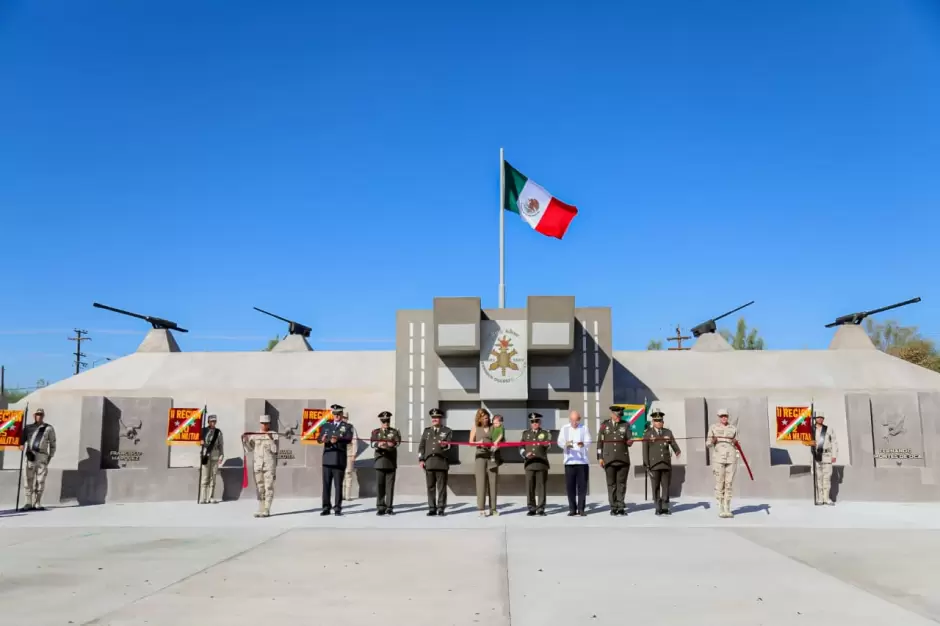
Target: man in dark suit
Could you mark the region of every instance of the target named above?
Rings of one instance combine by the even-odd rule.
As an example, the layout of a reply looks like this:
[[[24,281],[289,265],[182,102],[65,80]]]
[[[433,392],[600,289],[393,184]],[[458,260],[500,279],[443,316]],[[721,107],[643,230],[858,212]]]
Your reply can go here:
[[[322,505],[321,516],[326,516],[332,512],[338,516],[342,515],[343,487],[344,476],[347,463],[347,448],[353,440],[352,427],[346,422],[341,419],[344,407],[334,403],[331,407],[334,420],[323,428],[319,441],[324,445],[322,464]],[[334,494],[335,502],[331,503],[331,487]]]
[[[652,425],[644,434],[643,449],[644,465],[650,476],[654,501],[656,505],[655,515],[670,515],[669,504],[669,496],[672,464],[671,451],[678,457],[682,454],[671,430],[664,428],[664,414],[662,410],[656,409],[651,413]]]

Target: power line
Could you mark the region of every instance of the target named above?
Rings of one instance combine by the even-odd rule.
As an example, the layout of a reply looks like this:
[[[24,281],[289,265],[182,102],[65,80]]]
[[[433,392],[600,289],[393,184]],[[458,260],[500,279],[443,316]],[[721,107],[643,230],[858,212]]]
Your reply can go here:
[[[81,352],[81,343],[84,341],[91,341],[91,337],[84,337],[81,335],[87,335],[89,331],[83,330],[75,329],[76,337],[69,337],[68,339],[76,342],[76,352],[74,353],[75,357],[75,375],[79,374],[82,367],[87,367],[87,363],[83,362],[81,358],[87,356]]]

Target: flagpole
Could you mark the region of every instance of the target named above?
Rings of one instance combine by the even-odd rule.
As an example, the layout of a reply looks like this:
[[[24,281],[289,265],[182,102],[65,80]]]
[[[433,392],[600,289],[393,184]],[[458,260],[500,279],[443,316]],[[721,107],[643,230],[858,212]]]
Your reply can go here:
[[[504,200],[505,180],[504,157],[504,149],[500,147],[500,194],[499,205],[500,223],[499,256],[499,287],[498,304],[499,308],[505,308],[505,213]]]

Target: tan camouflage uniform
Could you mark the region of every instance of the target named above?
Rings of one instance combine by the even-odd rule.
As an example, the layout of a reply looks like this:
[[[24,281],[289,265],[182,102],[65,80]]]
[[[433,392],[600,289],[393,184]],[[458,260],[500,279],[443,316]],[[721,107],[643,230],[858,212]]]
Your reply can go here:
[[[48,466],[56,452],[56,437],[54,428],[47,423],[39,424],[35,423],[26,427],[24,434],[24,443],[26,447],[25,490],[26,502],[23,510],[42,509],[41,501],[48,472]],[[35,413],[44,416],[44,411],[40,409]]]
[[[833,460],[838,458],[839,451],[837,441],[831,428],[826,427],[824,436],[821,428],[814,425],[813,435],[815,442],[822,442],[822,453],[820,462],[814,459],[816,479],[816,502],[828,505],[833,505],[830,495]]]
[[[224,441],[222,431],[217,429],[217,438],[215,442],[206,464],[202,466],[200,492],[200,503],[219,503],[220,501],[215,498],[215,490],[219,471],[221,466],[224,461]]]
[[[347,447],[347,463],[344,472],[344,476],[343,489],[344,493],[343,498],[348,501],[353,499],[353,488],[355,465],[356,455],[358,447],[358,433],[350,423],[349,427],[353,429],[352,434],[353,439],[349,443]],[[344,413],[345,419],[348,425],[348,413]]]
[[[737,432],[736,427],[729,423],[726,427],[717,422],[709,428],[706,443],[712,449],[710,460],[715,478],[715,496],[719,506],[719,517],[732,517],[731,508],[732,487],[737,464],[737,450],[734,444]],[[712,437],[717,438],[717,443],[713,443]]]
[[[255,513],[255,517],[268,517],[273,500],[276,475],[278,444],[279,433],[272,432],[249,434],[246,439],[245,445],[253,454],[253,467],[259,503],[259,510]],[[261,423],[271,423],[263,419],[269,416],[264,416]]]

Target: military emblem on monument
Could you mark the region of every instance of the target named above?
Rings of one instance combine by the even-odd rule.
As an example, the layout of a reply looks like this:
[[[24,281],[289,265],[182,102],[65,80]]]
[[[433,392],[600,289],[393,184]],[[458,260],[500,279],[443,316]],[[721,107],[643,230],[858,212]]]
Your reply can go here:
[[[119,413],[109,419],[110,427],[103,423],[102,427],[110,430],[110,437],[103,437],[103,446],[102,469],[114,469],[131,467],[140,468],[143,460],[143,452],[137,448],[141,440],[141,432],[143,425],[142,418],[126,419]]]
[[[889,442],[890,438],[900,435],[906,432],[904,424],[906,418],[902,415],[893,422],[887,420],[882,422],[883,430],[882,438],[886,444]]]
[[[493,347],[490,351],[489,359],[484,365],[484,372],[493,380],[499,382],[511,382],[520,376],[525,371],[525,359],[513,345],[513,341],[519,339],[518,334],[511,330],[494,333]]]
[[[119,421],[123,432],[122,432],[121,437],[133,442],[136,446],[140,441],[140,431],[142,428],[142,420],[138,418],[136,421],[136,425],[129,426],[123,419],[119,417]]]
[[[280,433],[281,436],[287,439],[291,443],[297,443],[300,436],[300,422],[295,421],[295,425],[286,429],[284,432]]]

